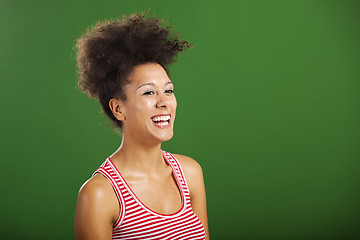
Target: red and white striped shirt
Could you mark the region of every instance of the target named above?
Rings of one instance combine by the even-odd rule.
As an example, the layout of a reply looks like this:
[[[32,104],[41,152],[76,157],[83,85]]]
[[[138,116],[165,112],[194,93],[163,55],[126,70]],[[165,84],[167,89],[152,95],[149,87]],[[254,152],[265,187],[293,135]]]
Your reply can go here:
[[[172,214],[161,214],[154,211],[145,206],[137,197],[131,189],[114,164],[109,157],[98,169],[94,174],[99,172],[109,179],[114,189],[120,203],[120,215],[113,227],[112,239],[132,240],[139,239],[162,239],[160,240],[169,239],[173,240],[177,239],[188,240],[205,239],[205,233],[203,225],[193,211],[190,202],[190,194],[183,172],[179,163],[175,157],[170,153],[162,151],[164,158],[171,167],[182,196],[182,206],[180,210]]]

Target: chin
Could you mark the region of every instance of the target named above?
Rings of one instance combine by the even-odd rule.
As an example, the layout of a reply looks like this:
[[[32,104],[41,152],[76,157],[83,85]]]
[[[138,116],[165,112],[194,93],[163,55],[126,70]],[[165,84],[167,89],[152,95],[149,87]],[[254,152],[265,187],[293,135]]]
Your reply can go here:
[[[161,138],[162,140],[162,142],[168,141],[172,139],[173,135],[173,134],[170,135],[165,137],[165,136]]]
[[[173,132],[169,133],[168,133],[156,136],[156,139],[161,142],[164,142],[169,140],[172,139],[173,135]]]

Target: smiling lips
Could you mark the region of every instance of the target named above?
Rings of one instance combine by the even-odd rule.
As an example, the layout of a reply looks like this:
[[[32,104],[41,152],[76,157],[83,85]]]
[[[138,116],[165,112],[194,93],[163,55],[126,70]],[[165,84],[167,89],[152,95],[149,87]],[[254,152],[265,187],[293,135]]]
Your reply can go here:
[[[169,126],[170,124],[169,119],[170,121],[171,116],[169,115],[159,115],[155,116],[151,118],[154,124],[159,127],[162,128]]]

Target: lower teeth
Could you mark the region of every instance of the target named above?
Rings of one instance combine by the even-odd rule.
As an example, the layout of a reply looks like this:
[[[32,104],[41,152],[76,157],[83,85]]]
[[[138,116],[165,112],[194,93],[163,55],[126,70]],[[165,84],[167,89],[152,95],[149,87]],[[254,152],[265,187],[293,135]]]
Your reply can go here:
[[[157,123],[154,123],[161,126],[166,125],[169,123],[167,122],[161,122]]]

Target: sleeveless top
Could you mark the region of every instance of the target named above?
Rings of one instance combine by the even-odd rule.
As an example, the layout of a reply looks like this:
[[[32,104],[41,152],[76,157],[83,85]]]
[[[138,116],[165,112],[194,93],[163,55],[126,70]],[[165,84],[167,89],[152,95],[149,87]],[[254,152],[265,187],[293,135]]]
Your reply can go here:
[[[110,158],[107,158],[103,164],[96,170],[94,174],[99,173],[103,174],[111,183],[114,189],[120,204],[120,212],[119,217],[113,226],[112,239],[132,240],[139,239],[172,239],[193,240],[198,239],[205,240],[205,233],[203,225],[193,211],[190,202],[190,193],[181,167],[177,159],[169,152],[161,151],[166,161],[171,167],[182,197],[182,208],[173,214],[163,214],[155,212],[144,205],[136,196]]]

